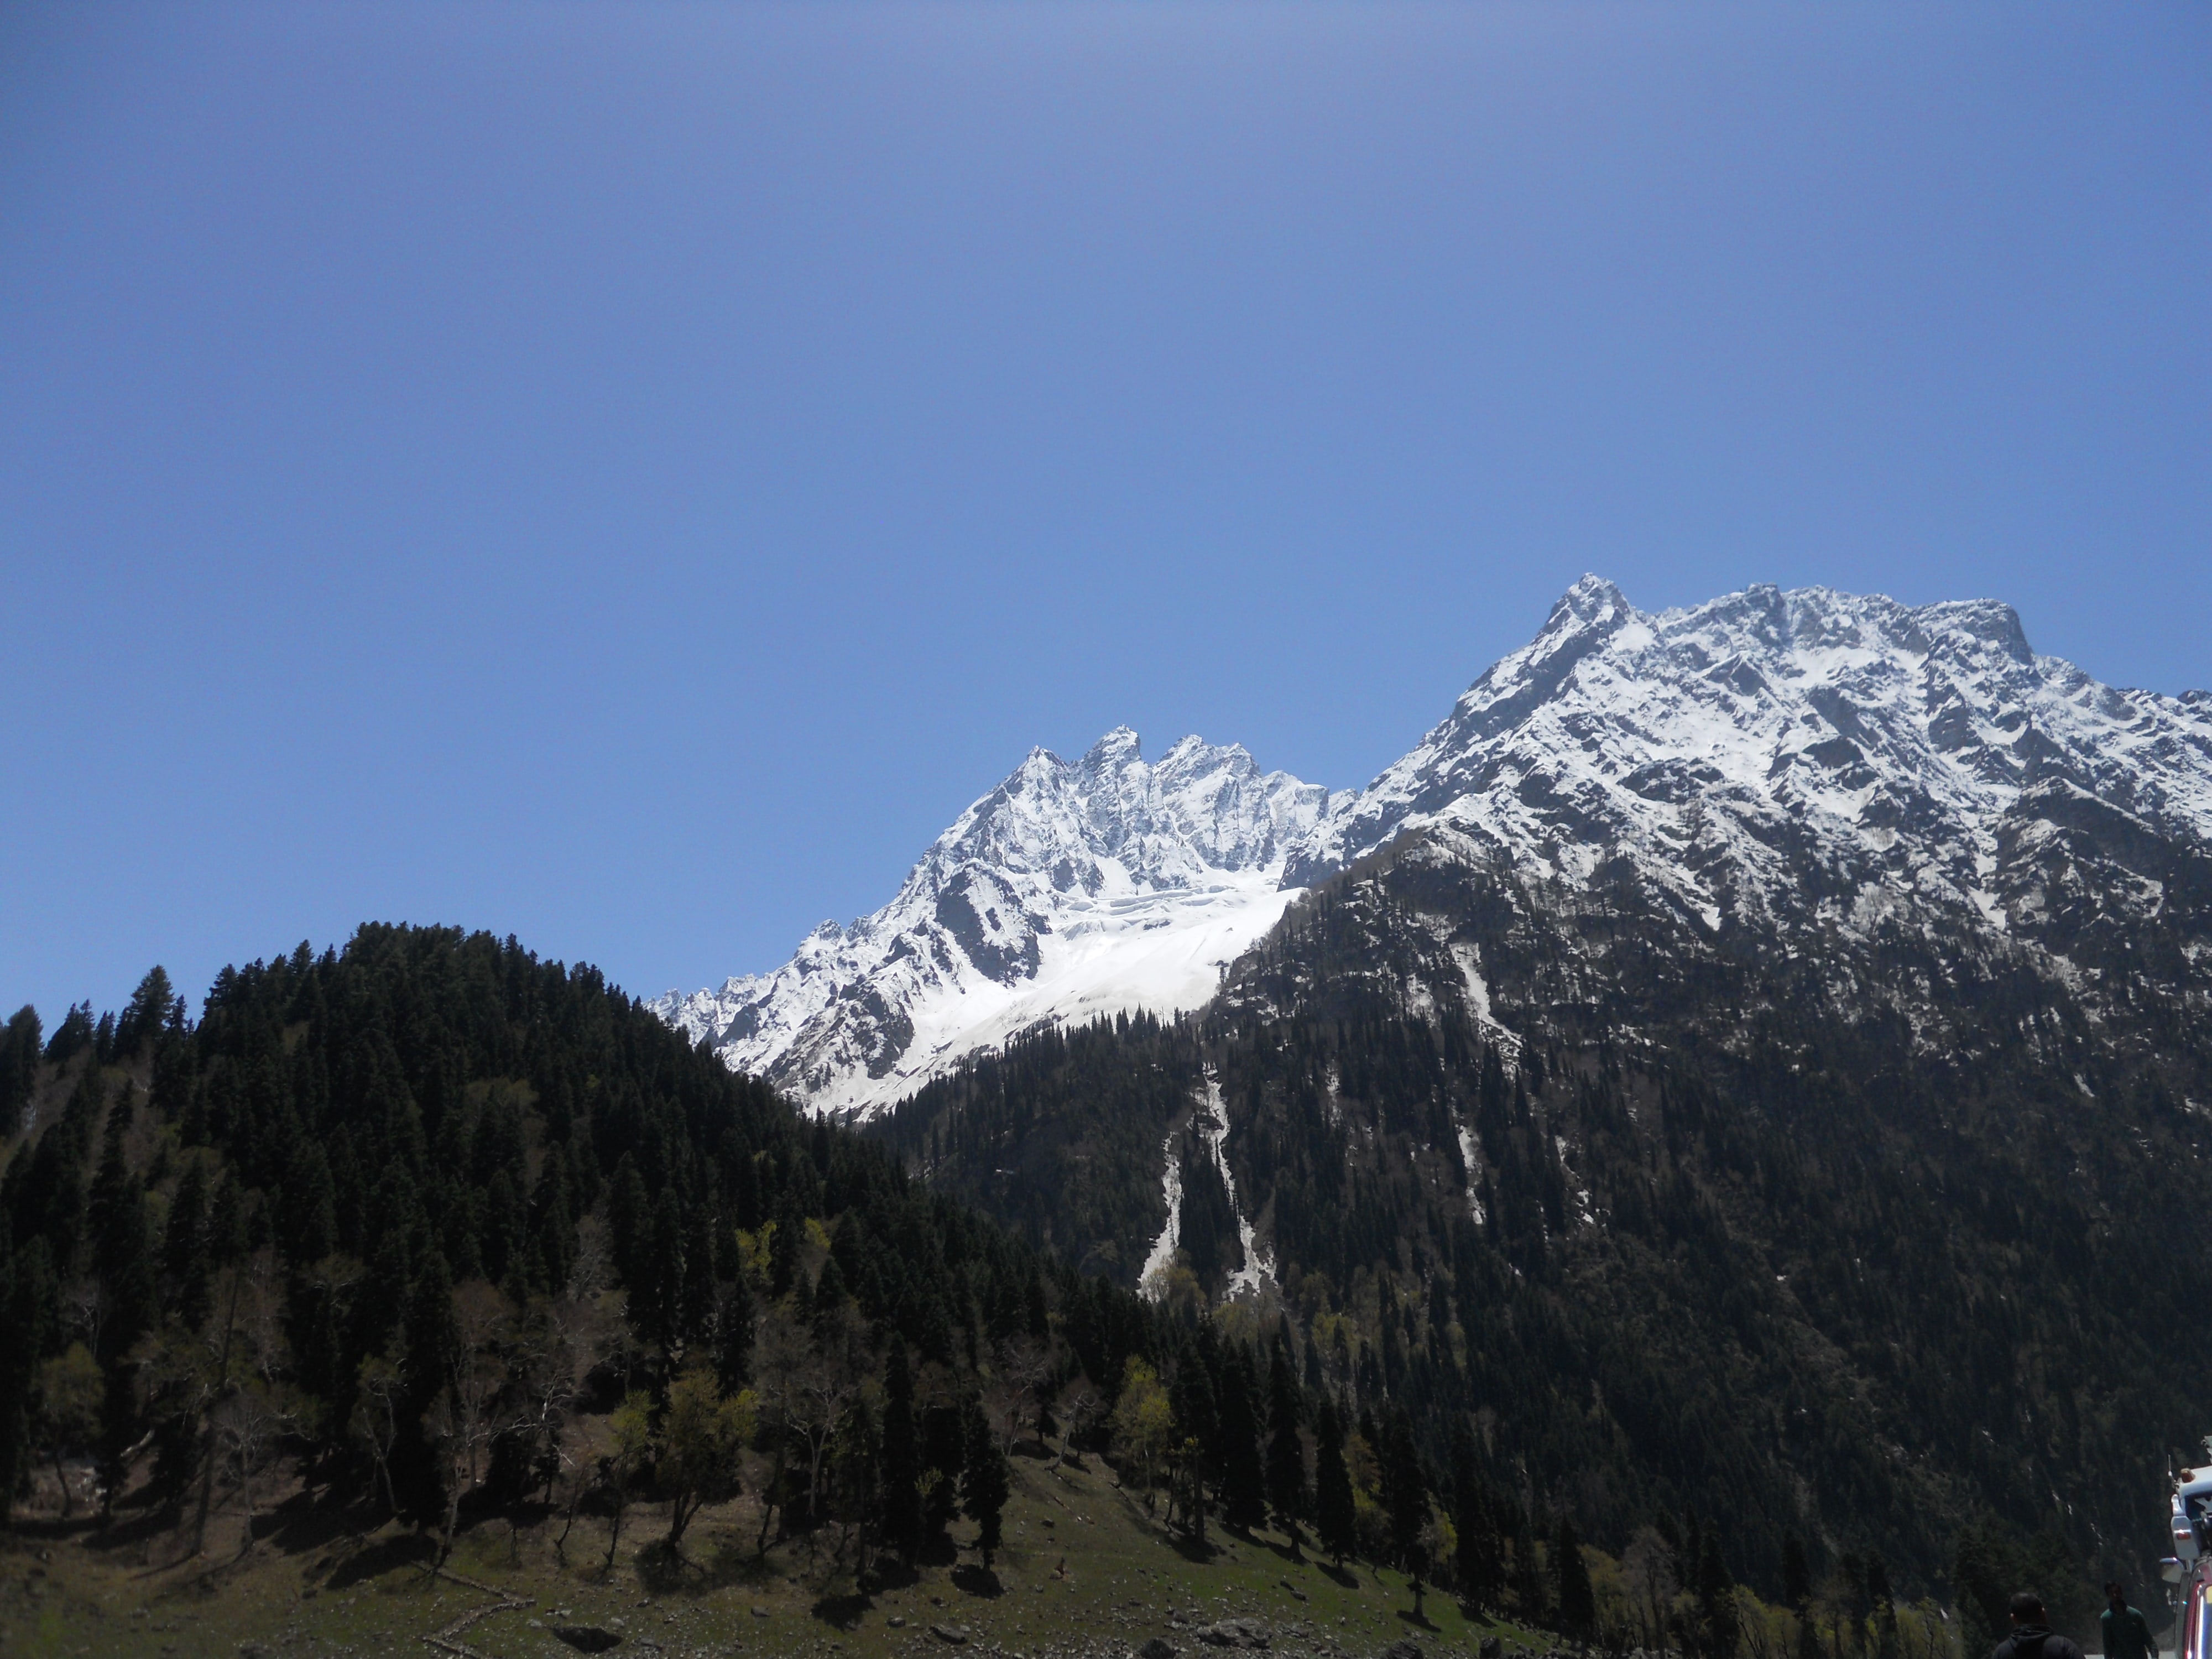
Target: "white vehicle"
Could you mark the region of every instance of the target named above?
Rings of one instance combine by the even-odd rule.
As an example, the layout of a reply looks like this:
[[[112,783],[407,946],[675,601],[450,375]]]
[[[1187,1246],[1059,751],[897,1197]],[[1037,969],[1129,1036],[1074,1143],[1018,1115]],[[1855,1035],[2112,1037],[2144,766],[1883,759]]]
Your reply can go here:
[[[2172,1589],[2169,1598],[2179,1606],[2175,1644],[2177,1659],[2212,1659],[2212,1465],[2180,1471],[2172,1504],[2171,1525],[2174,1554],[2161,1563],[2162,1577]]]

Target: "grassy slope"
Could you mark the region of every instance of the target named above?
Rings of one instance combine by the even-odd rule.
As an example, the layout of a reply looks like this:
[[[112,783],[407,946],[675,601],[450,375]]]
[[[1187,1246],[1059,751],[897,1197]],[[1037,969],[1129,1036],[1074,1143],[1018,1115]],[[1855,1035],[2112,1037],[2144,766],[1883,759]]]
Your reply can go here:
[[[640,1575],[635,1553],[665,1527],[659,1504],[633,1508],[616,1571],[603,1579],[604,1523],[580,1520],[562,1571],[550,1542],[560,1522],[523,1531],[516,1565],[504,1522],[487,1522],[464,1535],[452,1566],[461,1575],[532,1601],[528,1608],[490,1613],[459,1638],[489,1659],[570,1659],[571,1650],[529,1622],[598,1625],[625,1637],[611,1659],[659,1650],[659,1657],[837,1651],[860,1659],[944,1649],[931,1625],[964,1626],[974,1645],[1028,1654],[1092,1649],[1117,1656],[1159,1634],[1188,1653],[1206,1653],[1189,1629],[1228,1615],[1257,1616],[1271,1627],[1274,1652],[1370,1654],[1408,1634],[1439,1653],[1471,1651],[1484,1634],[1538,1643],[1513,1628],[1468,1621],[1446,1596],[1428,1596],[1425,1626],[1412,1621],[1412,1598],[1399,1574],[1291,1561],[1283,1540],[1265,1533],[1248,1540],[1214,1530],[1211,1559],[1192,1560],[1099,1466],[1055,1471],[1019,1456],[992,1591],[971,1552],[922,1567],[915,1583],[861,1596],[822,1559],[811,1569],[803,1544],[772,1549],[764,1567],[752,1562],[750,1504],[702,1516],[685,1539],[692,1570],[676,1583]],[[100,1548],[90,1534],[0,1536],[0,1650],[6,1653],[234,1659],[252,1642],[273,1656],[433,1654],[422,1638],[495,1598],[461,1584],[428,1581],[398,1528],[364,1536],[309,1515],[304,1498],[265,1520],[254,1553],[235,1568],[157,1568],[179,1548],[171,1535]],[[234,1531],[209,1554],[217,1560],[235,1548]]]

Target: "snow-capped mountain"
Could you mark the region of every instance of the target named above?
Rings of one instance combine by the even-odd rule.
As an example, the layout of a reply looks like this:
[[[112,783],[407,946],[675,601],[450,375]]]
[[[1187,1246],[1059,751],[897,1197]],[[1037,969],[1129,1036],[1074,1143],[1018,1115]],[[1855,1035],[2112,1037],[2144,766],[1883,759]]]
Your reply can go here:
[[[972,806],[923,854],[889,905],[845,929],[823,921],[782,968],[685,996],[672,991],[652,1005],[665,1018],[714,1043],[732,1067],[766,1077],[821,1114],[860,1115],[895,1102],[972,1052],[1042,1021],[1195,1008],[1212,997],[1224,968],[1276,922],[1297,892],[1281,881],[1287,848],[1315,829],[1331,803],[1326,790],[1279,772],[1262,774],[1246,750],[1185,738],[1154,763],[1142,758],[1137,733],[1125,727],[1110,732],[1075,763],[1041,749]]]
[[[1826,913],[1842,917],[1916,901],[1970,908],[2002,929],[2021,898],[1998,874],[2021,840],[2087,815],[2127,821],[2160,840],[2212,837],[2212,696],[2113,690],[2060,659],[2034,653],[2012,608],[1990,600],[1907,607],[1885,598],[1757,586],[1691,609],[1641,613],[1610,582],[1586,576],[1562,596],[1537,638],[1486,672],[1420,744],[1319,824],[1287,860],[1285,884],[1307,885],[1416,829],[1455,827],[1505,850],[1524,871],[1583,884],[1623,860],[1710,927]]]
[[[2197,938],[2212,832],[2212,696],[2115,690],[2031,647],[2011,608],[1986,599],[1910,608],[1882,597],[1758,586],[1690,609],[1641,613],[1609,582],[1587,576],[1565,593],[1533,641],[1484,672],[1440,725],[1363,791],[1337,793],[1257,767],[1245,750],[1186,738],[1152,764],[1123,727],[1073,764],[1039,749],[937,841],[886,908],[845,929],[825,921],[781,969],[655,1003],[659,1012],[821,1112],[846,1115],[887,1107],[973,1053],[1041,1021],[1194,1008],[1211,1000],[1229,964],[1267,934],[1301,891],[1408,836],[1578,888],[1632,879],[1707,939],[1736,930],[1789,951],[1829,927],[1855,937],[1914,915],[2069,953],[2084,927],[2120,931],[2154,920],[2173,938]]]

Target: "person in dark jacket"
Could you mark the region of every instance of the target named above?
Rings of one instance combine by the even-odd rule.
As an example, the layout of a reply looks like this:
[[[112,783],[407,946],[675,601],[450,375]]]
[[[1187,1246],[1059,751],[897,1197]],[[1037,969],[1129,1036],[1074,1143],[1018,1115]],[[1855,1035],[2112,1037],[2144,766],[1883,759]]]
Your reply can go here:
[[[2039,1597],[2031,1592],[2022,1591],[2012,1595],[2008,1605],[2011,1634],[1994,1647],[1989,1659],[2084,1659],[2081,1649],[2072,1640],[2049,1629],[2047,1613]]]
[[[2160,1650],[2143,1613],[2128,1604],[2124,1586],[2115,1580],[2106,1584],[2109,1604],[2100,1619],[2104,1659],[2160,1659]]]

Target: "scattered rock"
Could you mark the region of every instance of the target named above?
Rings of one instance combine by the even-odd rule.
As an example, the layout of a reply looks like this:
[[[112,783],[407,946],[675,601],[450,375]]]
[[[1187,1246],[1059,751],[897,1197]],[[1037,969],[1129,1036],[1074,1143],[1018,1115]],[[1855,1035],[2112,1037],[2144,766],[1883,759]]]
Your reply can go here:
[[[1483,1638],[1479,1645],[1479,1659],[1502,1659],[1502,1639],[1493,1635]]]
[[[906,1621],[902,1615],[893,1614],[887,1619],[886,1623],[889,1628],[896,1629],[903,1628]]]
[[[1180,1650],[1164,1638],[1157,1636],[1150,1638],[1136,1650],[1135,1659],[1179,1659]]]
[[[1309,1599],[1307,1594],[1285,1578],[1279,1581],[1279,1585],[1300,1602],[1306,1602]]]
[[[1267,1627],[1261,1620],[1247,1618],[1231,1618],[1199,1627],[1193,1632],[1199,1641],[1217,1647],[1257,1650],[1268,1648],[1271,1639]]]
[[[765,1619],[770,1616],[769,1609],[763,1606],[757,1604],[753,1604],[750,1608],[751,1616],[760,1619]]]
[[[970,1633],[964,1626],[945,1624],[938,1624],[931,1626],[931,1633],[949,1644],[955,1645],[964,1645],[970,1640]]]
[[[592,1626],[555,1626],[550,1632],[563,1644],[580,1652],[592,1655],[604,1652],[618,1645],[623,1638],[612,1631]]]
[[[1382,1649],[1382,1659],[1423,1659],[1422,1651],[1418,1644],[1409,1638],[1401,1638]]]

